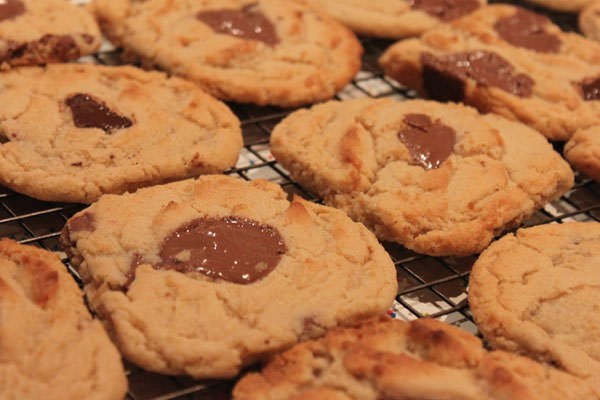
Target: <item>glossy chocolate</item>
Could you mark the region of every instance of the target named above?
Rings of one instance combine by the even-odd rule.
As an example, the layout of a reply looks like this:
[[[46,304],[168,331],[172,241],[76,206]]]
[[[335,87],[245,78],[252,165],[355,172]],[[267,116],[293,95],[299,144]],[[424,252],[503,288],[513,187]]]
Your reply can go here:
[[[411,8],[416,10],[420,10],[443,21],[450,21],[471,13],[481,6],[477,0],[410,0]]]
[[[600,77],[593,78],[587,79],[577,84],[580,88],[583,99],[587,101],[596,100],[600,100]]]
[[[71,108],[74,124],[80,128],[99,128],[107,132],[117,129],[127,128],[131,126],[132,122],[129,118],[121,116],[111,110],[104,104],[98,101],[89,95],[80,93],[68,97],[65,102]]]
[[[0,3],[0,22],[12,19],[24,13],[25,13],[25,7],[24,3],[20,0],[5,0]]]
[[[430,117],[424,114],[407,114],[402,121],[407,125],[398,132],[398,136],[408,149],[412,159],[412,163],[420,166],[428,170],[439,168],[441,165],[452,153],[456,140],[456,135],[455,130],[437,120],[433,122]]]
[[[523,9],[518,9],[513,15],[499,19],[494,26],[495,29],[501,38],[513,45],[544,53],[556,53],[560,50],[561,44],[561,40],[557,35],[546,32],[545,28],[550,25],[549,19],[545,17]]]
[[[239,10],[231,9],[222,9],[197,12],[196,16],[199,20],[211,27],[214,32],[233,36],[245,39],[260,41],[270,46],[275,46],[280,42],[274,26],[269,19],[267,19],[263,13],[259,11],[255,4],[251,4]]]
[[[444,101],[463,101],[465,83],[468,78],[475,80],[478,84],[486,86],[493,86],[519,97],[527,97],[531,96],[535,82],[530,76],[516,72],[514,68],[508,61],[498,54],[487,51],[474,51],[438,56],[428,53],[422,54],[423,74],[424,88],[430,97]]]
[[[161,263],[156,267],[163,269],[172,269],[182,272],[199,272],[213,278],[222,279],[229,282],[241,284],[247,284],[260,280],[271,272],[278,264],[282,256],[287,250],[284,242],[276,228],[245,218],[231,216],[219,219],[197,219],[177,229],[163,240],[160,253]]]

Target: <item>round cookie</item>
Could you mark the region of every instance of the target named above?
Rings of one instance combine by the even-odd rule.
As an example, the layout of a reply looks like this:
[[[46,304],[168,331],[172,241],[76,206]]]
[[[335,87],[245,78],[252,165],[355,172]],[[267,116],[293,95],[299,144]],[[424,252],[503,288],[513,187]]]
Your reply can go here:
[[[587,37],[596,41],[600,41],[600,1],[593,1],[588,4],[585,7],[580,13],[578,18],[579,28],[583,34]]]
[[[547,202],[560,196],[573,185],[573,172],[540,134],[525,126],[494,115],[480,115],[474,109],[456,104],[445,104],[420,100],[396,102],[390,99],[359,99],[343,102],[330,102],[292,113],[275,128],[271,137],[271,151],[279,163],[290,172],[293,178],[322,197],[327,204],[343,209],[354,219],[364,223],[382,240],[395,241],[416,252],[434,255],[466,255],[481,252],[498,233],[520,223]]]
[[[138,59],[148,65],[153,65],[194,81],[211,94],[221,99],[263,105],[293,106],[321,101],[330,98],[350,81],[360,68],[362,48],[354,35],[335,20],[308,7],[303,0],[286,1],[274,0],[143,0],[95,0],[93,7],[102,29],[112,41],[125,48],[128,58]]]
[[[45,68],[31,67],[16,69],[0,75],[0,166],[0,183],[14,190],[42,200],[91,203],[104,193],[119,193],[142,186],[209,173],[220,172],[235,164],[242,142],[240,123],[225,105],[206,94],[193,84],[177,78],[167,78],[164,74],[147,72],[130,67],[107,67],[79,64],[54,64]]]
[[[289,202],[284,191],[278,185],[262,180],[247,182],[231,177],[215,175],[142,189],[133,194],[107,195],[69,220],[60,240],[83,279],[89,303],[104,322],[124,356],[146,369],[167,374],[186,374],[198,378],[233,377],[245,366],[292,345],[297,341],[322,335],[326,329],[370,316],[383,315],[396,295],[397,285],[394,265],[374,236],[363,226],[353,222],[340,211],[296,198]]]
[[[352,327],[332,330],[322,339],[302,343],[277,356],[265,366],[261,373],[250,373],[240,380],[233,392],[233,400],[354,400],[409,399],[443,400],[450,399],[473,400],[524,400],[545,399],[560,400],[599,399],[583,380],[529,359],[500,351],[486,351],[476,337],[457,328],[432,319],[422,319],[409,322],[387,319],[365,321]]]
[[[121,400],[125,396],[127,383],[120,356],[99,322],[91,317],[83,302],[82,294],[71,276],[55,254],[34,247],[21,245],[5,238],[0,240],[0,398],[7,400],[33,399],[61,400],[66,399]]]
[[[469,298],[472,313],[484,337],[492,346],[518,352],[546,361],[567,372],[590,381],[599,395],[600,388],[600,280],[600,222],[543,225],[520,230],[515,234],[507,235],[485,250],[475,264],[470,277]]]
[[[450,1],[430,0],[319,0],[310,0],[312,7],[322,7],[322,9],[357,33],[363,35],[394,39],[419,35],[441,23],[450,21],[468,14],[485,4],[485,0],[456,0]]]
[[[70,0],[2,0],[0,4],[0,68],[7,68],[12,66],[33,65],[72,60],[97,51],[100,46],[102,37],[93,16],[82,7],[74,5]]]
[[[564,155],[574,168],[595,180],[600,182],[600,126],[590,128],[577,131],[565,145],[564,150]]]
[[[551,140],[568,140],[576,130],[600,124],[600,44],[573,33],[563,32],[546,17],[521,8],[503,4],[494,4],[480,9],[471,14],[451,23],[428,31],[419,38],[400,41],[389,48],[381,57],[379,62],[387,75],[435,100],[459,102],[474,106],[484,113],[492,112],[529,125]]]

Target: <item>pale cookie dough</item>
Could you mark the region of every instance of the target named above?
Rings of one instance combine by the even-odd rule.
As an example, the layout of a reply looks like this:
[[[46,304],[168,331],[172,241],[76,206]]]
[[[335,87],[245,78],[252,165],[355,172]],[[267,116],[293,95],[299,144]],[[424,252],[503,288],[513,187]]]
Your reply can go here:
[[[547,18],[523,9],[508,5],[497,4],[485,7],[448,25],[428,31],[419,38],[401,41],[390,47],[379,60],[387,75],[431,98],[443,101],[460,101],[473,106],[484,112],[493,112],[529,125],[551,140],[568,140],[576,130],[600,124],[600,44],[573,33],[563,32]]]
[[[295,180],[322,197],[326,203],[342,209],[374,231],[381,240],[395,241],[417,252],[433,255],[466,255],[480,252],[502,231],[518,224],[544,205],[567,191],[573,185],[573,174],[567,164],[537,132],[524,125],[493,115],[480,115],[470,107],[419,100],[397,102],[390,99],[360,99],[343,102],[330,102],[292,113],[275,128],[271,137],[271,152]],[[432,141],[423,147],[419,140]]]
[[[598,395],[600,391],[600,222],[545,225],[521,230],[514,234],[507,235],[484,251],[474,266],[470,278],[469,301],[473,315],[486,340],[494,347],[515,351],[548,362],[565,371],[590,381]]]
[[[439,24],[453,20],[468,14],[485,4],[485,0],[350,0],[310,0],[312,7],[322,7],[322,9],[357,33],[363,35],[394,39],[419,35]]]
[[[45,68],[31,67],[16,69],[0,75],[0,183],[14,190],[42,200],[91,203],[104,193],[119,193],[142,186],[209,173],[221,172],[234,165],[242,145],[242,139],[239,121],[224,104],[206,94],[194,84],[159,73],[146,72],[130,67],[107,67],[78,64],[54,64]]]
[[[587,37],[596,41],[600,41],[600,1],[592,1],[582,10],[578,17],[579,27],[582,33]]]
[[[340,211],[296,198],[289,202],[284,191],[276,184],[261,180],[246,182],[232,177],[215,175],[140,190],[133,194],[103,196],[99,201],[70,219],[62,235],[62,243],[82,277],[90,305],[105,323],[124,356],[146,369],[167,374],[186,374],[198,378],[234,377],[245,366],[290,346],[300,340],[322,335],[326,329],[370,316],[382,315],[392,303],[397,291],[396,271],[387,253],[365,227],[352,221]]]
[[[74,5],[70,0],[1,0],[0,5],[0,68],[7,68],[12,66],[33,65],[72,60],[97,51],[100,46],[102,38],[100,31],[92,15],[82,7]]]
[[[292,106],[316,102],[330,98],[350,81],[360,68],[362,48],[353,33],[331,18],[310,8],[304,0],[176,0],[94,0],[93,8],[103,31],[115,43],[125,48],[129,58],[139,59],[149,65],[154,65],[192,80],[210,93],[221,99],[267,105]]]
[[[20,245],[8,239],[0,239],[0,397],[4,400],[41,399],[50,400],[121,400],[125,396],[127,382],[119,354],[99,322],[93,319],[84,305],[82,293],[59,259],[55,254],[30,246]]]
[[[564,150],[564,155],[574,168],[595,180],[600,182],[600,126],[594,127],[577,131],[565,145]]]
[[[422,319],[409,322],[387,319],[365,321],[353,327],[333,330],[321,339],[302,343],[277,356],[259,373],[248,373],[233,390],[233,400],[376,400],[385,399],[468,400],[577,400],[598,398],[581,379],[523,357],[499,351],[486,351],[476,337],[457,328],[432,319]]]

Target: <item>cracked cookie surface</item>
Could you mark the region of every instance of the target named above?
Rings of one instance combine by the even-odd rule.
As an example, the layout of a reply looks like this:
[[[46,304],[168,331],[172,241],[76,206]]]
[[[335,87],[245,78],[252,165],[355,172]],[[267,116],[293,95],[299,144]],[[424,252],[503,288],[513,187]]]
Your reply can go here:
[[[5,68],[13,66],[33,65],[73,60],[85,55],[93,53],[99,49],[102,38],[100,31],[92,15],[81,7],[73,4],[67,0],[5,0],[0,3],[0,67]]]
[[[380,239],[394,241],[420,253],[436,255],[463,255],[476,253],[484,249],[497,233],[522,221],[547,202],[558,197],[572,186],[573,172],[541,135],[524,125],[493,115],[481,115],[469,107],[418,100],[397,102],[390,99],[361,99],[342,102],[330,102],[291,114],[275,128],[271,137],[271,152],[298,182],[323,197],[326,203],[342,209],[374,231]],[[438,147],[419,142],[421,133],[425,138],[431,134],[433,144],[448,141],[444,146]]]
[[[581,172],[595,180],[600,182],[600,127],[592,127],[577,131],[565,145],[564,150],[565,157],[575,169]]]
[[[60,400],[65,399],[120,400],[125,396],[127,382],[119,354],[99,322],[91,317],[83,302],[83,295],[57,255],[31,246],[20,245],[8,239],[1,239],[0,244],[0,398],[7,400],[32,399]]]
[[[315,7],[320,7],[325,11],[357,33],[363,35],[394,39],[410,36],[417,36],[443,22],[447,22],[465,15],[485,4],[485,0],[458,0],[446,2],[435,0],[312,0],[309,2]]]
[[[53,64],[45,68],[31,67],[16,69],[0,75],[0,132],[0,182],[9,188],[36,198],[49,201],[92,202],[104,193],[119,193],[142,186],[209,173],[220,172],[235,164],[242,142],[239,121],[224,104],[206,94],[192,83],[176,78],[167,78],[164,74],[144,71],[130,67],[107,67],[78,64]]]
[[[584,222],[547,225],[524,229],[504,237],[485,250],[475,264],[470,277],[469,298],[471,310],[481,332],[492,346],[522,353],[553,364],[563,370],[590,381],[599,395],[600,393],[600,272],[600,222]]]
[[[478,338],[457,328],[432,319],[422,319],[409,322],[387,319],[365,321],[352,327],[332,330],[322,339],[302,343],[277,356],[265,366],[261,373],[248,373],[233,390],[233,400],[256,400],[260,399],[281,400],[351,400],[414,399],[441,400],[450,399],[477,400],[592,399],[598,398],[581,379],[523,357],[500,351],[486,351]]]
[[[372,234],[363,226],[353,222],[340,211],[296,198],[290,203],[278,185],[265,181],[245,182],[229,176],[205,176],[201,178],[142,189],[132,194],[103,196],[100,200],[68,221],[61,241],[82,278],[89,303],[106,325],[124,356],[146,369],[168,374],[185,374],[200,378],[233,377],[243,367],[292,345],[299,340],[319,336],[328,328],[385,313],[396,293],[397,285],[393,263]],[[222,265],[231,265],[223,272],[212,260],[216,257]],[[253,260],[249,269],[241,265]]]
[[[93,7],[102,29],[112,41],[125,48],[128,56],[188,78],[216,97],[226,100],[264,105],[294,106],[329,99],[350,81],[360,68],[362,48],[353,33],[331,18],[310,8],[303,0],[288,1],[272,0],[179,0],[175,1],[159,0],[134,1],[130,0],[94,0]]]
[[[547,18],[514,6],[497,4],[485,7],[448,25],[430,30],[419,38],[400,41],[389,48],[379,60],[387,75],[433,99],[445,101],[460,101],[473,106],[484,112],[493,112],[529,125],[551,140],[568,140],[576,130],[600,124],[600,44],[573,33],[563,32]]]

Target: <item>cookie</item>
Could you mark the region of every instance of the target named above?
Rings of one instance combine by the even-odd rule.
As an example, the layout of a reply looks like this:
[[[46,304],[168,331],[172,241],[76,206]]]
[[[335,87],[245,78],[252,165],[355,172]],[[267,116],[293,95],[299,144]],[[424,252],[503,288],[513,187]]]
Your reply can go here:
[[[594,127],[577,131],[565,145],[564,150],[564,155],[574,168],[595,180],[600,182],[600,126]]]
[[[575,13],[580,11],[595,0],[576,0],[572,1],[566,0],[526,0],[530,3],[539,6],[557,11],[564,12]]]
[[[397,285],[394,265],[374,236],[362,225],[354,223],[340,211],[296,198],[289,202],[284,191],[276,184],[260,180],[247,182],[228,176],[215,175],[142,189],[133,194],[103,196],[99,201],[69,220],[61,237],[62,243],[82,277],[90,305],[104,321],[124,356],[146,369],[167,374],[184,374],[199,378],[233,377],[245,366],[292,345],[299,340],[322,335],[326,329],[368,316],[383,315],[396,295]]]
[[[325,399],[329,400],[434,399],[488,400],[497,399],[529,400],[534,399],[594,399],[598,398],[581,379],[523,357],[499,351],[486,351],[476,337],[457,328],[432,319],[423,319],[407,322],[389,319],[365,321],[352,327],[330,331],[324,338],[299,344],[268,363],[260,373],[249,373],[238,383],[233,392],[233,400],[296,400]]]
[[[73,4],[67,0],[2,0],[0,4],[0,68],[7,68],[14,66],[33,65],[72,60],[99,50],[102,38],[99,29],[92,15],[81,7]]]
[[[485,7],[451,24],[428,31],[419,38],[401,41],[390,47],[380,58],[380,64],[388,75],[402,83],[436,100],[449,101],[460,101],[476,107],[483,112],[493,112],[529,125],[552,140],[567,140],[578,129],[600,124],[600,45],[576,34],[563,32],[545,17],[517,7],[497,4]]]
[[[45,68],[31,67],[16,69],[0,75],[0,166],[0,183],[14,190],[42,200],[90,203],[104,193],[119,193],[142,186],[209,173],[220,172],[234,165],[242,145],[240,123],[225,105],[206,94],[194,84],[158,73],[145,72],[131,67],[107,67],[78,64],[53,64]]]
[[[600,1],[593,1],[588,3],[579,15],[578,20],[579,28],[583,34],[587,37],[596,41],[600,41]]]
[[[295,180],[322,197],[327,204],[343,209],[354,219],[364,223],[382,240],[395,241],[417,252],[433,255],[465,255],[481,252],[501,230],[515,226],[549,201],[557,198],[573,185],[573,174],[569,167],[540,134],[524,125],[493,115],[480,115],[470,107],[419,100],[397,102],[390,99],[360,99],[344,102],[330,102],[292,113],[275,128],[271,137],[271,152]]]
[[[188,78],[216,97],[226,100],[263,105],[293,106],[329,99],[349,82],[360,68],[362,49],[356,37],[338,22],[308,7],[303,0],[292,1],[268,0],[179,0],[175,1],[163,0],[95,0],[93,7],[102,29],[113,42],[125,48],[128,59],[137,59],[150,66],[155,66]]]
[[[0,241],[0,398],[7,400],[28,399],[66,399],[121,400],[125,395],[127,382],[119,354],[99,322],[92,318],[84,305],[81,292],[56,255],[37,248],[18,244],[6,238]]]
[[[592,382],[597,393],[600,394],[600,290],[600,222],[584,222],[546,225],[520,230],[515,234],[507,235],[484,251],[474,265],[470,278],[469,299],[472,313],[484,337],[492,346],[518,352],[550,363],[563,370]]]
[[[322,7],[324,11],[328,13],[358,34],[393,39],[419,35],[441,23],[450,21],[471,13],[485,3],[485,0],[455,0],[449,1],[435,0],[311,0],[311,4],[315,7]]]

